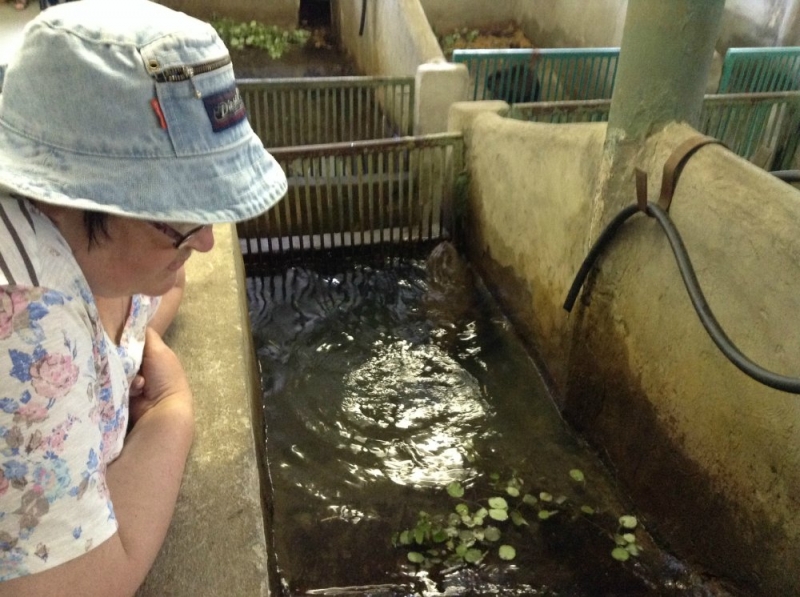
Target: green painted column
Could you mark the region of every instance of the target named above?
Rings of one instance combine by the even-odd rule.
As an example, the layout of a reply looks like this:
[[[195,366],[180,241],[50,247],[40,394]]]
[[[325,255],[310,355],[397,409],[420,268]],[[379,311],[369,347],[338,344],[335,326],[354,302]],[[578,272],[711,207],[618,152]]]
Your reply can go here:
[[[725,0],[629,0],[623,32],[619,62],[609,120],[609,138],[641,140],[660,125],[673,121],[683,121],[696,127],[698,123],[704,94],[723,12]]]
[[[644,142],[649,135],[671,121],[682,121],[697,128],[724,7],[724,0],[628,0],[627,10],[604,150],[604,157],[592,208],[592,226],[586,242],[587,249],[605,226],[620,210],[635,201],[635,171]]]

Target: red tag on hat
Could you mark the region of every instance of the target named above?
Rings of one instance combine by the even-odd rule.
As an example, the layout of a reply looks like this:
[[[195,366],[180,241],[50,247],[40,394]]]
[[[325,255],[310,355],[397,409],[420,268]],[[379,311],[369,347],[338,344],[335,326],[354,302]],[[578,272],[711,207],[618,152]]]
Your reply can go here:
[[[157,98],[153,98],[150,103],[159,121],[160,127],[165,130],[167,129],[167,124]]]

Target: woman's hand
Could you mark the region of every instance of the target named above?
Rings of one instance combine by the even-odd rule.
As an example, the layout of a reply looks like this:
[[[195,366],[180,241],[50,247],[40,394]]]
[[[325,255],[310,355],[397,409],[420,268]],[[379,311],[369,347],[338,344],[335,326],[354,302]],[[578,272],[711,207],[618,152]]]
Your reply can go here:
[[[174,509],[194,431],[192,397],[184,371],[176,355],[164,343],[156,331],[147,328],[141,373],[144,382],[139,394],[130,400],[131,420],[134,424],[127,436],[121,454],[105,469],[105,483],[109,491],[119,529],[111,537],[82,555],[45,571],[0,582],[0,596],[77,595],[84,597],[103,597],[134,594],[143,581],[164,541]]]
[[[187,402],[191,407],[191,393],[187,379],[182,366],[177,356],[163,341],[158,333],[152,328],[148,327],[146,333],[142,364],[139,373],[131,384],[129,409],[131,425],[135,425],[146,413],[164,400]]]

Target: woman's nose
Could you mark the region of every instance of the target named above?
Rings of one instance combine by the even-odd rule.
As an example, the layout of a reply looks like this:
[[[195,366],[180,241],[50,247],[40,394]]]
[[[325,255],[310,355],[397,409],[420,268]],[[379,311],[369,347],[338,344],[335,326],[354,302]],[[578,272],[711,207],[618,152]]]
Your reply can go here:
[[[198,252],[208,252],[214,247],[214,237],[212,225],[210,225],[203,228],[186,241],[186,246]]]

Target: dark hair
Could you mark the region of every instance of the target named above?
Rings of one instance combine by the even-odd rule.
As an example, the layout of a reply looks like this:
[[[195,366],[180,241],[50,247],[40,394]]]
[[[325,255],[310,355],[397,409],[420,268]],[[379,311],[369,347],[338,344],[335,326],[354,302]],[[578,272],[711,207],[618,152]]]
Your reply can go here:
[[[83,220],[88,238],[88,247],[90,251],[94,245],[99,245],[102,239],[111,239],[107,229],[108,219],[108,214],[100,212],[85,210],[83,216]]]

